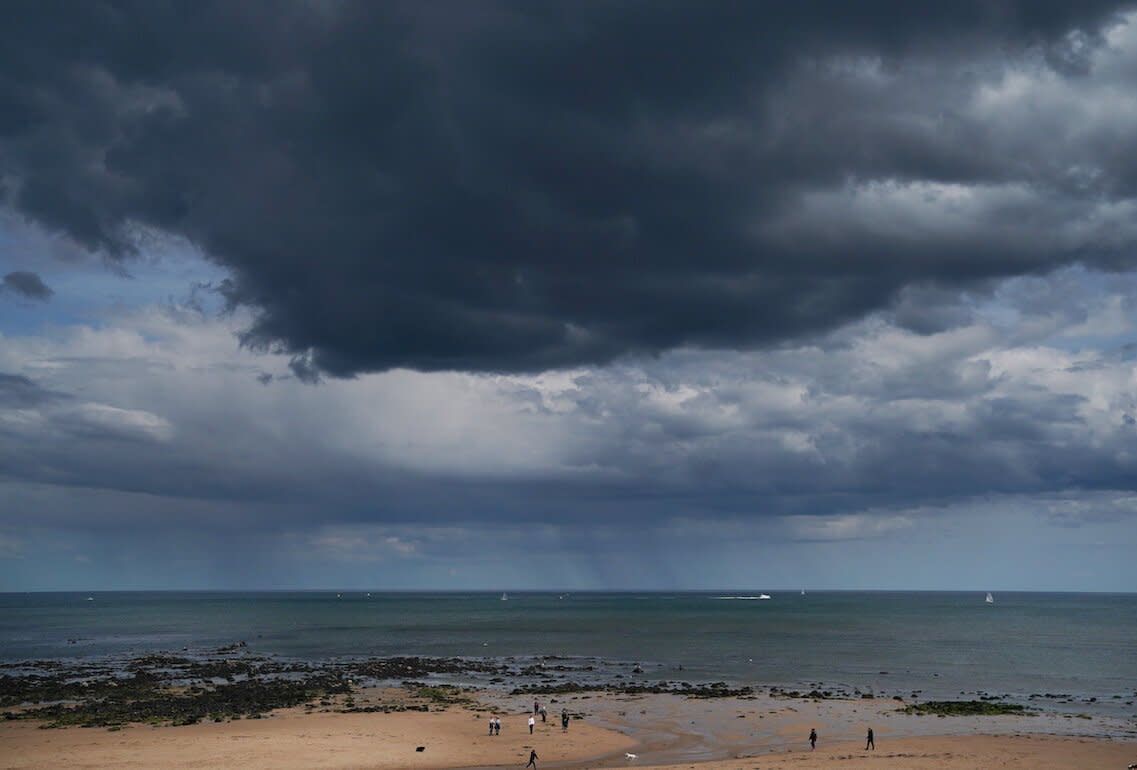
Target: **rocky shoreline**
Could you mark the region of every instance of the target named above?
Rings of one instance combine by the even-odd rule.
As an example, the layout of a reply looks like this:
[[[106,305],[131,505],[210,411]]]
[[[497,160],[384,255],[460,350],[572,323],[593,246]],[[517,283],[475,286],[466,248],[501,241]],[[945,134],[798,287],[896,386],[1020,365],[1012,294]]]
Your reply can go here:
[[[240,718],[257,718],[275,709],[306,705],[328,705],[333,696],[349,696],[365,681],[397,681],[409,684],[411,680],[439,674],[458,675],[471,672],[498,673],[496,664],[456,659],[405,657],[347,662],[318,663],[288,662],[244,654],[245,643],[237,643],[217,650],[206,660],[170,654],[148,654],[132,658],[124,667],[110,664],[54,661],[28,661],[0,666],[0,706],[4,720],[35,719],[50,727],[74,725],[111,727],[134,722],[175,725]]]
[[[136,656],[122,664],[53,661],[29,661],[0,665],[0,714],[6,720],[39,720],[45,727],[82,726],[119,727],[128,724],[187,725],[199,722],[259,718],[276,709],[301,706],[348,712],[440,708],[467,700],[462,686],[437,682],[441,679],[460,680],[475,677],[511,695],[546,696],[597,691],[623,695],[668,694],[691,698],[755,698],[755,687],[733,687],[724,682],[698,683],[671,680],[641,681],[616,673],[608,682],[576,681],[572,674],[593,669],[568,666],[553,656],[519,668],[514,660],[474,659],[412,656],[312,663],[287,661],[250,654],[244,641],[218,648],[204,657],[157,653]],[[1027,713],[1023,706],[991,699],[942,704],[908,713],[971,714]],[[413,704],[359,705],[354,698],[362,689],[383,684],[395,684],[420,697]],[[773,698],[814,700],[872,698],[873,694],[841,690],[786,690],[773,686],[766,693]],[[634,676],[644,675],[638,664],[629,672]],[[915,708],[898,697],[898,708]]]

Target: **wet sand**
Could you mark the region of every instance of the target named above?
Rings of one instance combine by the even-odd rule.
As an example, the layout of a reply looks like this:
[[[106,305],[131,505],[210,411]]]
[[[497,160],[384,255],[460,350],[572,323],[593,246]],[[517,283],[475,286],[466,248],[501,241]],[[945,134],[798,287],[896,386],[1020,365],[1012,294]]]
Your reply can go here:
[[[20,721],[0,723],[0,768],[483,768],[524,766],[532,748],[538,752],[540,768],[688,767],[709,770],[768,768],[966,768],[989,767],[1072,768],[1123,768],[1137,760],[1137,726],[1133,722],[1072,719],[1058,715],[935,718],[898,714],[896,702],[881,700],[791,700],[766,696],[701,700],[669,695],[576,694],[548,700],[549,722],[537,722],[532,736],[526,724],[533,698],[483,692],[473,706],[450,706],[444,710],[359,713],[287,709],[262,718],[174,727],[135,725],[117,731],[100,728],[40,729],[37,723]],[[390,691],[375,690],[355,698],[360,702],[391,702]],[[487,719],[495,713],[502,719],[501,735],[488,736]],[[573,715],[568,732],[562,732],[558,718],[562,706]],[[865,729],[874,727],[876,751],[865,751]],[[806,739],[811,727],[819,730],[818,748],[811,752]]]

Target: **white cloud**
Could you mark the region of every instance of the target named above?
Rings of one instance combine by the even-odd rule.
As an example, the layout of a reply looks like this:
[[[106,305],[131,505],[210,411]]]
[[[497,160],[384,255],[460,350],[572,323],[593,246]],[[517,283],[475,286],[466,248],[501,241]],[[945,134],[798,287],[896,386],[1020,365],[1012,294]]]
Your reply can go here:
[[[912,520],[903,515],[872,515],[860,513],[837,516],[799,517],[791,517],[785,520],[793,538],[803,540],[830,540],[835,541],[874,538],[914,527]]]
[[[392,535],[384,534],[382,528],[361,526],[347,527],[340,526],[326,528],[306,538],[302,545],[297,545],[295,550],[298,557],[305,560],[345,562],[381,562],[396,558],[408,558],[417,556],[418,548],[417,544]]]
[[[133,436],[168,441],[173,438],[173,426],[166,420],[159,416],[143,410],[122,409],[104,404],[92,403],[86,403],[61,410],[63,418],[72,418],[79,429],[92,429],[102,432],[108,432],[125,436]]]

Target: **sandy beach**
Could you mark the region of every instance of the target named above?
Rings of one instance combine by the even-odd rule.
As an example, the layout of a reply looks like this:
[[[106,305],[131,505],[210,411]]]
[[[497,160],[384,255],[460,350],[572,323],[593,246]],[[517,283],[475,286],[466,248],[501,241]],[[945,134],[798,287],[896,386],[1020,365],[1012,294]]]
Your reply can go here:
[[[341,713],[334,702],[323,710],[285,709],[262,718],[172,727],[133,725],[122,729],[82,728],[41,729],[34,721],[10,721],[0,725],[0,767],[7,768],[483,768],[524,766],[532,749],[539,754],[538,768],[690,767],[705,770],[753,768],[968,768],[991,767],[1065,768],[1123,768],[1137,760],[1137,725],[1054,715],[937,718],[896,713],[896,703],[883,700],[792,700],[762,696],[750,698],[688,699],[674,695],[578,694],[548,701],[549,721],[537,720],[532,736],[526,724],[533,699],[482,691],[473,703],[439,710]],[[355,697],[358,704],[397,708],[415,704],[407,693],[394,689],[374,689]],[[500,735],[488,735],[488,719],[495,714],[503,721]],[[566,732],[558,724],[561,707],[574,715]],[[876,749],[865,751],[865,729],[874,728]],[[811,752],[806,739],[812,727],[819,732],[818,748]]]

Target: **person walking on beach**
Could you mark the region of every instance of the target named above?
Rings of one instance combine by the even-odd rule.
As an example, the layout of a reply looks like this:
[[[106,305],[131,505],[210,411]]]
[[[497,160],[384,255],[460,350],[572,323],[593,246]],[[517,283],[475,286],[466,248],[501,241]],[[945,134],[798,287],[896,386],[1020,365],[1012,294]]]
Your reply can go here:
[[[563,708],[561,717],[562,725],[562,732],[566,732],[568,728],[569,720],[569,714],[568,716],[567,708]]]
[[[539,703],[536,699],[533,704],[533,715],[537,715],[539,711]]]
[[[547,720],[547,711],[545,707],[541,707],[540,712],[542,723],[545,723]]]
[[[811,747],[811,751],[815,749],[817,738],[817,733],[815,729],[811,729],[809,737],[809,742]]]
[[[500,732],[501,724],[500,718],[494,717],[494,734],[499,736]]]
[[[873,730],[870,726],[867,731],[866,749],[867,751],[870,747],[875,751],[875,747]]]
[[[495,721],[493,717],[488,720],[489,730],[489,734],[490,736],[494,735],[494,731]]]
[[[529,716],[528,721],[528,725],[530,734],[533,734],[535,724],[535,720],[533,716]]]
[[[527,768],[531,766],[536,770],[536,761],[539,757],[535,751],[535,749],[531,749],[529,760],[526,766]]]

